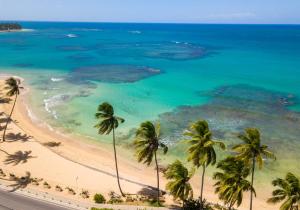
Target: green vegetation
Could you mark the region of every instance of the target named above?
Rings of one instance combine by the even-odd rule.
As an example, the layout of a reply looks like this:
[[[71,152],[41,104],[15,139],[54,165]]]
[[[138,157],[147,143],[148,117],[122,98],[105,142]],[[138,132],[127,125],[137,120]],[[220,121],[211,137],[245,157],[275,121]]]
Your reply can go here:
[[[98,124],[95,125],[96,128],[98,128],[98,133],[102,135],[105,134],[107,135],[111,133],[112,130],[113,138],[113,145],[114,151],[115,165],[117,177],[118,186],[121,194],[124,198],[125,195],[122,190],[121,188],[119,174],[118,168],[118,164],[116,150],[116,146],[115,129],[117,129],[120,123],[124,123],[124,119],[114,115],[114,108],[109,103],[105,102],[98,106],[98,109],[96,115],[95,113],[96,118],[100,120]]]
[[[193,196],[193,192],[191,184],[189,182],[191,178],[194,174],[195,170],[193,170],[189,172],[187,168],[178,160],[173,163],[173,164],[169,165],[166,172],[165,171],[165,176],[169,181],[166,186],[166,189],[168,189],[175,199],[179,198],[184,204],[187,199],[191,199]]]
[[[233,206],[237,203],[237,206],[240,206],[242,202],[244,192],[254,190],[250,182],[246,179],[250,173],[250,168],[243,163],[245,162],[238,160],[234,157],[228,157],[218,163],[217,168],[222,170],[222,172],[216,172],[213,177],[217,181],[214,186],[216,187],[215,192],[219,195],[219,199],[224,201],[224,204],[227,205],[229,210],[232,210]]]
[[[10,97],[15,96],[15,97],[14,101],[13,106],[9,115],[6,122],[3,133],[2,141],[5,141],[6,132],[7,128],[8,125],[11,120],[11,117],[13,113],[17,99],[18,95],[20,94],[20,90],[22,87],[20,85],[21,81],[18,79],[11,77],[5,81],[6,87],[4,88],[8,90],[9,91],[5,94]]]
[[[212,134],[210,130],[209,129],[208,123],[204,120],[199,120],[191,125],[189,129],[183,134],[186,136],[191,138],[186,142],[190,145],[190,146],[188,150],[188,161],[193,163],[194,166],[198,168],[202,166],[202,177],[201,188],[200,201],[203,201],[203,195],[204,179],[206,167],[210,165],[214,165],[216,162],[216,153],[214,147],[214,146],[218,146],[223,149],[225,149],[225,144],[221,142],[212,140]]]
[[[113,204],[122,203],[123,201],[120,195],[116,194],[115,192],[111,191],[109,194],[109,199],[108,203],[111,204]]]
[[[160,205],[160,196],[159,175],[159,168],[157,158],[157,150],[162,147],[164,154],[166,154],[168,150],[167,146],[161,142],[160,135],[160,125],[158,124],[155,125],[149,121],[146,121],[140,125],[140,127],[136,132],[136,138],[134,142],[134,145],[136,149],[136,154],[138,161],[138,162],[142,162],[148,165],[148,166],[152,163],[153,159],[153,155],[154,157],[156,166],[157,178],[157,203],[159,207]]]
[[[98,208],[92,207],[91,210],[114,210],[110,208]]]
[[[285,179],[278,178],[272,181],[272,185],[278,188],[273,191],[272,196],[268,201],[269,203],[273,203],[275,204],[284,201],[281,206],[279,210],[288,210],[297,209],[300,205],[300,181],[298,177],[291,173],[287,173]]]
[[[106,201],[105,197],[101,194],[95,194],[93,200],[94,198],[95,203],[97,203],[101,204],[106,202]]]
[[[238,153],[236,157],[236,158],[245,162],[245,164],[250,165],[252,169],[251,176],[251,183],[252,189],[254,186],[254,181],[255,163],[257,162],[259,166],[259,169],[261,169],[263,165],[263,157],[268,158],[276,159],[275,155],[270,151],[268,150],[268,146],[266,145],[262,145],[261,142],[260,133],[258,129],[254,128],[247,128],[244,133],[237,136],[245,143],[239,144],[233,147],[233,150]],[[253,189],[250,194],[250,210],[252,210],[253,198],[253,191],[254,193]]]
[[[264,159],[270,158],[276,160],[275,156],[272,152],[268,150],[268,146],[261,144],[260,131],[255,128],[247,128],[244,133],[236,136],[244,142],[231,147],[235,156],[230,156],[220,161],[217,165],[218,171],[214,173],[215,185],[215,191],[226,207],[216,204],[212,204],[203,199],[205,170],[209,166],[214,166],[217,162],[217,154],[215,150],[217,148],[224,150],[227,148],[223,142],[214,140],[208,124],[205,120],[198,120],[189,127],[183,134],[188,138],[184,141],[188,144],[187,157],[187,161],[192,163],[193,169],[186,168],[183,163],[178,160],[168,166],[164,173],[164,175],[168,181],[166,188],[173,197],[182,201],[184,209],[188,210],[199,209],[203,210],[222,209],[234,210],[234,206],[239,207],[242,203],[245,192],[250,192],[250,210],[252,210],[253,198],[253,193],[255,196],[254,181],[254,175],[256,162],[261,170]],[[160,190],[159,169],[157,154],[158,150],[162,149],[164,155],[168,152],[168,147],[162,142],[160,130],[160,124],[153,124],[150,120],[142,123],[136,132],[136,136],[133,143],[137,160],[149,166],[154,160],[156,168],[157,182],[157,191],[156,206],[160,206],[160,198],[161,194]],[[300,192],[299,180],[289,172],[285,180],[279,179],[273,181],[273,185],[280,188],[273,192],[273,197],[268,202],[275,203],[284,201],[280,210],[288,210],[300,202]],[[118,128],[119,124],[125,122],[122,118],[115,116],[113,107],[108,103],[101,103],[95,117],[101,121],[95,126],[98,130],[99,134],[107,134],[113,133],[113,142],[118,185],[122,196],[124,196],[120,185],[116,152],[115,138],[115,129]],[[202,167],[200,199],[193,199],[193,190],[190,181],[194,174],[196,169]],[[106,203],[105,197],[100,194],[97,194],[93,197],[96,203]],[[122,198],[112,194],[109,203],[115,203],[122,202]],[[131,203],[135,199],[128,199]],[[248,179],[251,174],[250,182]],[[154,200],[151,205],[156,201]]]
[[[0,23],[0,31],[4,31],[17,30],[21,30],[22,28],[23,27],[19,24],[15,23]]]
[[[214,210],[211,205],[212,204],[207,203],[205,199],[203,201],[197,200],[189,199],[185,201],[183,206],[183,210],[201,210],[199,209],[204,210]]]

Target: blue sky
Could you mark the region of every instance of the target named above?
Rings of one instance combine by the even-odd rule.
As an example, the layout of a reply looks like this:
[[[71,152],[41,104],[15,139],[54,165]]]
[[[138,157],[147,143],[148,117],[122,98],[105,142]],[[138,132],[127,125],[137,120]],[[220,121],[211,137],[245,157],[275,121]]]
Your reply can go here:
[[[77,21],[106,22],[152,22],[191,23],[281,23],[300,24],[300,0],[0,0],[0,20],[16,20]]]

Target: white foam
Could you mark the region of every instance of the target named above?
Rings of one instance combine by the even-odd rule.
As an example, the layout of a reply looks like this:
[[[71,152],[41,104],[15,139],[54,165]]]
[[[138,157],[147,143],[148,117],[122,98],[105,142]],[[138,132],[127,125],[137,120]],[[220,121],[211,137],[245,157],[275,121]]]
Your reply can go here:
[[[79,37],[75,34],[67,34],[66,36],[70,38],[76,38]]]
[[[141,34],[143,32],[136,30],[134,31],[129,31],[129,33],[136,34]]]
[[[9,30],[1,31],[0,32],[1,33],[6,33],[21,32],[32,32],[37,30],[31,29],[26,29],[16,30],[12,29],[14,30],[11,30],[7,31]]]
[[[51,81],[56,82],[58,82],[63,80],[63,78],[57,78],[53,77],[52,76]]]
[[[38,119],[31,111],[27,105],[26,104],[26,108],[27,114],[31,120],[33,122],[39,121],[38,120]]]
[[[23,29],[20,31],[25,32],[32,32],[37,30],[31,29]]]
[[[53,108],[61,104],[65,101],[65,99],[69,97],[69,95],[61,94],[60,95],[56,95],[51,97],[47,99],[45,99],[43,100],[44,104],[44,107],[47,112],[51,114],[52,114],[55,119],[58,119],[58,115],[57,113]]]

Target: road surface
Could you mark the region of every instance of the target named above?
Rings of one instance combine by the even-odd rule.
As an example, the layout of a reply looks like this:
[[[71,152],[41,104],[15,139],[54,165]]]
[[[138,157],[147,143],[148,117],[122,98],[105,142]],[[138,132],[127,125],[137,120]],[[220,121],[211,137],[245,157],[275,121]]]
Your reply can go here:
[[[14,193],[8,192],[4,190],[0,189],[0,210],[73,210],[74,208],[60,206],[53,203],[43,201],[25,196]]]

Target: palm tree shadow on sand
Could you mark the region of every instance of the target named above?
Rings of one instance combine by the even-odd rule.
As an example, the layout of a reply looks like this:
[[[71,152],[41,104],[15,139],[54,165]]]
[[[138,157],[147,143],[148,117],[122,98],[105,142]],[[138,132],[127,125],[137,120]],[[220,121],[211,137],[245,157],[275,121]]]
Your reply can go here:
[[[25,188],[32,182],[33,178],[31,176],[30,172],[26,172],[26,175],[21,177],[17,177],[14,179],[15,183],[8,186],[12,187],[13,188],[9,191],[12,192],[13,192],[19,189],[23,189]]]
[[[36,158],[35,156],[31,156],[31,151],[18,151],[13,154],[8,154],[6,160],[5,158],[4,163],[8,165],[9,164],[17,165],[21,163],[23,164],[28,162],[28,160],[32,158]]]
[[[17,141],[26,142],[33,138],[33,137],[26,134],[23,134],[19,132],[20,133],[8,133],[6,136],[6,142],[13,142]]]
[[[0,179],[12,182],[15,182],[12,184],[7,186],[13,188],[7,192],[13,192],[19,189],[23,189],[27,187],[29,184],[34,183],[38,183],[42,181],[44,179],[34,178],[32,177],[30,172],[27,171],[25,175],[20,177],[13,176],[10,178],[9,179],[1,178]]]
[[[149,186],[147,187],[143,187],[140,191],[139,190],[137,194],[148,198],[151,199],[157,199],[157,188]],[[165,191],[161,190],[160,192],[160,196],[165,195],[166,193]]]
[[[0,104],[9,104],[12,100],[13,99],[7,98],[0,98]]]
[[[7,118],[4,112],[0,112],[0,118],[1,116],[0,120],[0,124],[3,123],[5,123],[7,120]]]

